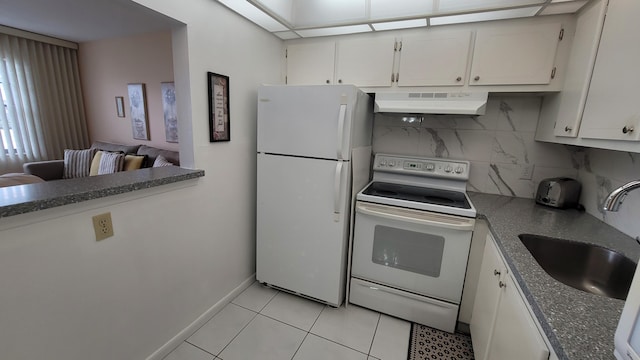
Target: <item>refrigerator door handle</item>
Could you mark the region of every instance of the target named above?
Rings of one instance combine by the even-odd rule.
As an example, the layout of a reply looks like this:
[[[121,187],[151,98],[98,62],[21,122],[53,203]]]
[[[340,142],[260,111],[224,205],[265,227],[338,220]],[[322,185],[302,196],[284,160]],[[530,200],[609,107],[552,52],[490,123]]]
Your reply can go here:
[[[346,117],[346,113],[347,105],[342,103],[340,106],[338,122],[338,131],[337,152],[337,156],[339,160],[346,159],[343,153],[344,147],[344,137],[345,133],[344,129]]]
[[[343,190],[342,182],[342,178],[343,162],[338,161],[336,165],[336,170],[334,180],[334,222],[338,222],[340,218],[340,213],[341,211],[340,207],[342,195],[342,188]]]

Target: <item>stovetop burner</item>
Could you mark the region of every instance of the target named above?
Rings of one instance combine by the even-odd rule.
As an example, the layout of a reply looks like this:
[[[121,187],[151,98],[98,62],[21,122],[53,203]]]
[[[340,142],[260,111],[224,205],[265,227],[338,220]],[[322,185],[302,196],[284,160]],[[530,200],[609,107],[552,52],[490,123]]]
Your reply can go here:
[[[451,207],[463,209],[471,209],[471,205],[463,192],[406,185],[374,181],[361,193],[368,195],[424,203]]]

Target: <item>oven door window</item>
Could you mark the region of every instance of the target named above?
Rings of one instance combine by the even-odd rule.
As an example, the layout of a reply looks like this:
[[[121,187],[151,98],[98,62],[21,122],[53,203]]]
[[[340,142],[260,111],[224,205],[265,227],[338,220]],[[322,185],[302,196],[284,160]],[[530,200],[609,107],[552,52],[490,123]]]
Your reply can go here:
[[[377,264],[407,271],[436,278],[440,276],[445,242],[445,238],[441,236],[385,226],[375,225],[372,257],[372,261]]]

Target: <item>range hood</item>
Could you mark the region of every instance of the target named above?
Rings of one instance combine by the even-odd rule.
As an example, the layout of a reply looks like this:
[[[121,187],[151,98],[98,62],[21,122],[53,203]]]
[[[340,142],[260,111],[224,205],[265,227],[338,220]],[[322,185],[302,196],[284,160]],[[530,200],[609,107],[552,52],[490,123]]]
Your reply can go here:
[[[449,93],[443,92],[381,92],[375,94],[375,104],[374,111],[382,113],[411,113],[436,114],[485,115],[488,92],[453,92]]]

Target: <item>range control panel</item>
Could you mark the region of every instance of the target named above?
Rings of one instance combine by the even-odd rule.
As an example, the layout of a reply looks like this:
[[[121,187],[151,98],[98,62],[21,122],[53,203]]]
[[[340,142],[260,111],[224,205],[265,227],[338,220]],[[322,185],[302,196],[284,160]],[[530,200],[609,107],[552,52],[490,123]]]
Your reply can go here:
[[[468,161],[437,158],[427,158],[407,157],[395,155],[383,154],[376,154],[373,167],[373,171],[380,171],[398,173],[410,175],[454,179],[468,180],[469,176],[470,164]]]

